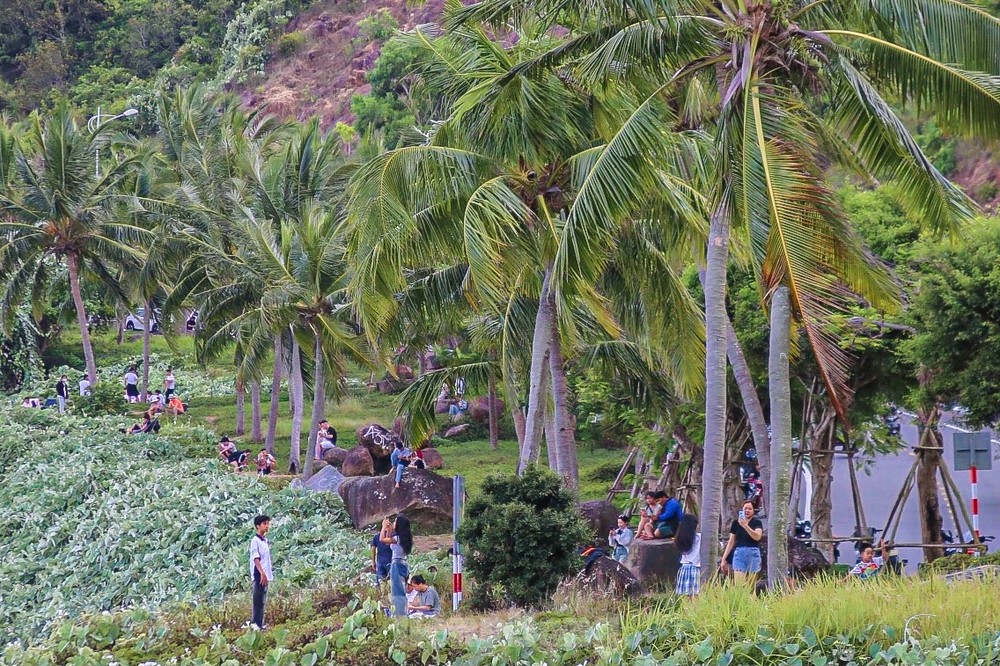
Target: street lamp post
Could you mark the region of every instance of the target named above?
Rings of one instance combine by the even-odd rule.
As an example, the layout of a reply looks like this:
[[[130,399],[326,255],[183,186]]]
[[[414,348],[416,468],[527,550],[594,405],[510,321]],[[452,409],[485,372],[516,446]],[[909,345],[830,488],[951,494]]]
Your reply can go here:
[[[109,114],[103,114],[98,106],[97,113],[90,118],[87,125],[88,129],[92,134],[96,133],[101,126],[106,123],[120,118],[136,116],[139,112],[134,108],[127,109],[121,113],[113,115]],[[95,178],[99,177],[99,150],[95,149]]]

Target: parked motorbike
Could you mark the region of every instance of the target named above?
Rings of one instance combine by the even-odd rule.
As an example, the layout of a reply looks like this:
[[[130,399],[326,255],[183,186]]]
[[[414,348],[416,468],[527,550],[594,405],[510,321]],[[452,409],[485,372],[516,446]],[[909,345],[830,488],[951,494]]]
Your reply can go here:
[[[978,550],[974,548],[963,548],[957,545],[953,533],[949,530],[942,530],[941,534],[943,543],[947,545],[944,550],[946,556],[964,553],[971,555],[975,554]],[[987,550],[989,543],[995,540],[995,536],[989,536],[981,535],[979,538],[980,543],[987,545]],[[965,532],[962,536],[960,543],[973,543],[973,535],[969,532]],[[947,544],[953,544],[948,548]]]

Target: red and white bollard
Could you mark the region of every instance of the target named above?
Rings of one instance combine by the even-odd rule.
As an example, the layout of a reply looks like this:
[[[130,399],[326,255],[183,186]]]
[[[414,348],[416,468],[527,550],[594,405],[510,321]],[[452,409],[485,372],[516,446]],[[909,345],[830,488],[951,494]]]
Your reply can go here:
[[[979,523],[979,503],[977,486],[978,484],[977,467],[973,464],[970,468],[971,492],[971,504],[973,528],[977,541],[980,536]]]

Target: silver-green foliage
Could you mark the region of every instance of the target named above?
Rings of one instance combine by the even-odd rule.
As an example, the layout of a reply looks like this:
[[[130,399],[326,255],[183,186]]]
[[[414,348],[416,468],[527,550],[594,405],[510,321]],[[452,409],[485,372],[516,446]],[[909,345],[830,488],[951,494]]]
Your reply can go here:
[[[0,581],[0,644],[16,639],[31,642],[43,638],[55,620],[83,613],[134,606],[153,607],[173,600],[214,600],[245,587],[249,576],[246,551],[256,513],[271,514],[276,579],[283,585],[306,585],[318,576],[352,575],[360,569],[365,552],[359,539],[343,528],[344,509],[338,497],[325,493],[303,495],[293,490],[271,491],[252,476],[235,474],[225,466],[203,456],[212,452],[212,434],[204,430],[173,425],[160,436],[119,436],[114,421],[66,417],[39,410],[0,409],[0,507]]]

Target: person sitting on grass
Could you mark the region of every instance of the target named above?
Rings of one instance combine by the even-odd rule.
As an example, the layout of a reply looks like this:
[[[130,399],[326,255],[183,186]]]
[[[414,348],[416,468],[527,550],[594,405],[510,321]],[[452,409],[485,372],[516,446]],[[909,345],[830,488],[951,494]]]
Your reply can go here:
[[[878,574],[889,559],[888,554],[888,550],[884,540],[880,540],[879,546],[882,555],[878,557],[874,557],[874,549],[872,543],[863,543],[860,548],[861,558],[849,572],[845,580],[869,580]]]
[[[159,413],[163,411],[165,402],[164,397],[161,390],[158,389],[148,396],[148,400],[150,407],[150,411],[154,413]]]
[[[238,471],[242,471],[245,468],[248,451],[244,451],[238,450],[235,444],[227,435],[223,435],[218,445],[219,456],[222,460],[231,465]]]
[[[179,396],[175,393],[169,399],[167,403],[166,412],[168,415],[177,416],[186,412],[188,405],[183,403]]]
[[[146,434],[153,433],[159,430],[159,423],[153,418],[153,414],[150,410],[143,413],[143,419],[142,423],[135,423],[127,433],[128,434]]]
[[[276,464],[276,459],[267,450],[262,448],[258,454],[256,461],[257,472],[259,476],[269,475],[273,472]]]
[[[441,604],[439,595],[435,588],[429,585],[424,577],[418,574],[411,577],[410,582],[417,593],[415,598],[408,603],[408,616],[412,618],[415,617],[435,617],[441,613]]]

